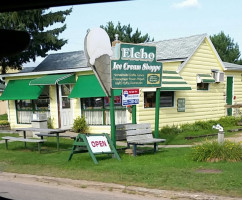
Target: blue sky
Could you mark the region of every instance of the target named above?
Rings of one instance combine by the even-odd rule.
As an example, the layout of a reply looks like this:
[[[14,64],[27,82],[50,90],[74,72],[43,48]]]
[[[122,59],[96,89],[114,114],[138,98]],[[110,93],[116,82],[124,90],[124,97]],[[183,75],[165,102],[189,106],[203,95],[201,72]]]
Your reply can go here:
[[[205,33],[209,35],[217,34],[221,31],[224,31],[226,35],[229,35],[240,46],[240,50],[242,53],[242,11],[241,13],[242,4],[242,0],[135,0],[133,1],[106,3],[81,5],[73,6],[73,12],[66,18],[67,29],[59,36],[69,41],[60,51],[48,53],[55,53],[82,50],[84,49],[84,38],[88,29],[98,27],[101,25],[106,25],[108,21],[113,21],[115,25],[119,22],[123,25],[128,25],[129,23],[134,30],[139,29],[143,35],[147,33],[156,41],[182,37]],[[31,62],[23,66],[25,67],[36,66],[44,59],[39,57],[35,63]],[[70,8],[70,6],[65,7],[57,7],[51,9],[54,11]]]

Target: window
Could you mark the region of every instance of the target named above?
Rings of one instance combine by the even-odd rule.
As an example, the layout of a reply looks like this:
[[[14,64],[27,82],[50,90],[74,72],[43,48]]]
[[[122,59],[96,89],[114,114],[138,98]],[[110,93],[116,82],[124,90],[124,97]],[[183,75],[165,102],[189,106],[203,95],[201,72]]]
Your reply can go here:
[[[91,98],[85,98],[81,99],[81,102],[82,114],[85,118],[87,122],[87,124],[92,125],[109,125],[110,123],[110,99],[107,97],[99,97],[95,98],[93,97]],[[114,96],[115,112],[115,120],[116,124],[118,124],[127,123],[126,116],[126,107],[123,107],[122,104],[121,96],[116,96],[115,98]]]
[[[174,107],[174,93],[175,92],[171,91],[162,92],[164,91],[160,92],[160,107]],[[154,108],[156,104],[156,92],[145,92],[144,95],[144,107],[147,108]]]
[[[209,88],[209,83],[197,83],[197,90],[208,90]]]
[[[45,88],[42,93],[37,100],[16,100],[15,103],[16,105],[17,121],[18,124],[30,124],[32,120],[33,113],[40,112],[45,112],[47,115],[48,118],[49,114],[49,107],[50,101],[48,87],[45,87]]]
[[[70,91],[70,85],[61,85],[62,102],[62,108],[68,108],[72,107],[70,105],[70,99],[68,97],[70,93],[71,89]]]

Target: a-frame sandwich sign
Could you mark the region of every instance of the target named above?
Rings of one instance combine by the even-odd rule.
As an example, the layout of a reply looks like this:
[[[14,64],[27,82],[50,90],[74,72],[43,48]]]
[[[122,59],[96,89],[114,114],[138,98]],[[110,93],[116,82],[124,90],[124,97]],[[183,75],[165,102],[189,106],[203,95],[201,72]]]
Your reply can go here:
[[[73,155],[78,153],[82,153],[88,151],[89,154],[93,160],[94,164],[98,164],[98,162],[95,156],[95,155],[100,154],[113,154],[116,159],[121,160],[114,146],[112,141],[108,135],[109,134],[102,133],[104,134],[78,134],[73,144],[72,150],[68,160],[69,161],[71,160]]]

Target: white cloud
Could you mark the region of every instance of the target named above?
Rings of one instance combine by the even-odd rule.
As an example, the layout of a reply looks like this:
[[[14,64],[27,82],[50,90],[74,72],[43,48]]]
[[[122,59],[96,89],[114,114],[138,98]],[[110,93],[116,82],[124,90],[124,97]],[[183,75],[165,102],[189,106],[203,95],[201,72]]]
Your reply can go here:
[[[178,3],[174,3],[173,6],[173,7],[178,8],[193,8],[197,7],[196,8],[200,7],[200,5],[198,1],[199,0],[185,0],[183,1]]]

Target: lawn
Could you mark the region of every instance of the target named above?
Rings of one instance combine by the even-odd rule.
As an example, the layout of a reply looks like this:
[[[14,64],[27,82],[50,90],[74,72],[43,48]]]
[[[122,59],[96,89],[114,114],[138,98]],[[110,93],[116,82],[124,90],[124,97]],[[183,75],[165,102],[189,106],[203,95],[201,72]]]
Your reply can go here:
[[[56,138],[48,138],[48,142],[44,143],[42,154],[38,153],[36,144],[27,144],[28,149],[23,149],[23,143],[15,142],[9,143],[9,150],[5,150],[5,144],[0,144],[0,171],[41,175],[59,177],[117,183],[127,185],[132,185],[150,188],[154,188],[174,190],[182,190],[204,192],[216,194],[242,197],[242,175],[241,170],[242,166],[242,162],[221,162],[215,163],[197,162],[191,161],[191,148],[167,149],[161,149],[157,154],[147,153],[134,157],[126,154],[122,151],[118,151],[122,160],[120,161],[105,155],[96,156],[100,164],[95,165],[90,157],[87,153],[79,154],[75,154],[70,162],[67,161],[72,144],[72,140],[61,138],[60,142],[62,150],[58,152],[56,150]],[[209,170],[207,173],[199,172],[199,170]],[[214,171],[219,170],[220,173],[209,173]]]

